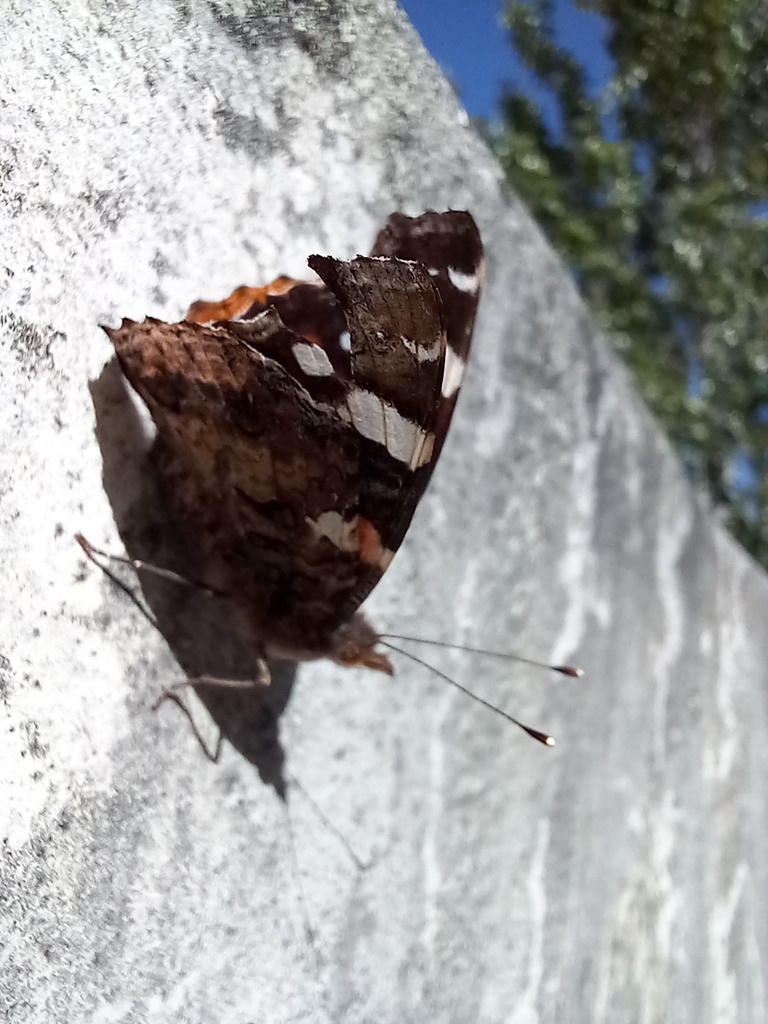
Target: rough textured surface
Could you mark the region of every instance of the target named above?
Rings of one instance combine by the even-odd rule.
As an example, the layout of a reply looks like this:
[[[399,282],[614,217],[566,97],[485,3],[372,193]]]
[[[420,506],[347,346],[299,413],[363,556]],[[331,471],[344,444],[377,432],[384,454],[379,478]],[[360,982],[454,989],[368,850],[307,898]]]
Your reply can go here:
[[[65,4],[12,2],[0,28],[0,313],[1,647],[0,836],[0,1011],[14,1024],[33,1022],[468,1022],[761,1022],[766,1020],[768,897],[766,579],[702,512],[657,430],[591,326],[563,270],[514,198],[403,16],[389,0]],[[407,661],[395,680],[308,665],[281,678],[270,711],[243,707],[240,718],[211,694],[207,704],[228,737],[219,766],[208,764],[177,707],[149,708],[163,687],[208,654],[247,673],[247,656],[187,593],[146,591],[166,635],[156,633],[108,579],[82,563],[74,532],[118,550],[130,535],[167,548],[144,451],[146,423],[123,393],[97,325],[123,316],[176,318],[194,297],[220,298],[235,285],[300,272],[308,252],[364,252],[389,211],[469,207],[485,232],[490,274],[469,376],[443,460],[405,546],[368,607],[380,627],[580,662],[589,673],[584,683],[554,682],[517,667],[450,653],[434,660],[520,716],[555,733],[560,745],[547,751]],[[200,701],[189,702],[208,741],[217,730]],[[359,871],[338,835],[369,865]],[[288,779],[288,812],[279,795],[281,773]]]

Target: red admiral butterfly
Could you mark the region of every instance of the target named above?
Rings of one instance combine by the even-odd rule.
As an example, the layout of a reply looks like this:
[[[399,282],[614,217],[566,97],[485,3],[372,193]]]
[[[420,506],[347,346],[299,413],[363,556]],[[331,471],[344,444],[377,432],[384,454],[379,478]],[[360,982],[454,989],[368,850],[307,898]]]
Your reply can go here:
[[[345,261],[315,255],[307,261],[320,280],[309,284],[282,277],[264,289],[240,288],[221,303],[195,302],[182,323],[124,320],[118,329],[106,328],[126,377],[147,405],[166,449],[178,514],[193,525],[203,547],[208,585],[229,596],[262,659],[277,657],[298,661],[327,657],[344,666],[360,665],[392,673],[388,657],[375,649],[379,636],[357,609],[382,576],[403,539],[445,439],[465,367],[483,274],[483,250],[478,230],[469,212],[430,212],[415,218],[393,213],[376,240],[371,256]]]

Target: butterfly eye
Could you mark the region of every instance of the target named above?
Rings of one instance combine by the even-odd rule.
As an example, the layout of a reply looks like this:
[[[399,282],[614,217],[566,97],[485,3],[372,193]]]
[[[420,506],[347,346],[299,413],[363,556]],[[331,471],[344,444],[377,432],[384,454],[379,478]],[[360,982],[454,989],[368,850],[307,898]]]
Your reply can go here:
[[[359,645],[352,641],[347,641],[338,648],[335,655],[335,660],[340,664],[346,667],[349,667],[360,664],[362,652]]]
[[[382,672],[390,676],[394,674],[393,667],[387,655],[374,649],[379,638],[375,638],[370,642],[366,639],[349,639],[339,644],[333,655],[333,660],[344,667],[362,667]]]

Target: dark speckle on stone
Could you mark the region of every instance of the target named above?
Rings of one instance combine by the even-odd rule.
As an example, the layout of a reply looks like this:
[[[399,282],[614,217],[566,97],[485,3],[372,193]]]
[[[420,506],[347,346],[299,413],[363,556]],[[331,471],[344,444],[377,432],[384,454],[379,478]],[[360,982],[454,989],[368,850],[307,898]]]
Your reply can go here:
[[[230,149],[245,151],[255,159],[262,159],[277,152],[284,145],[285,133],[291,128],[284,121],[279,131],[268,126],[256,116],[241,115],[224,103],[220,103],[214,111],[214,121],[219,134]]]
[[[88,205],[94,209],[104,226],[111,230],[115,230],[125,215],[130,205],[130,195],[125,186],[119,190],[111,191],[95,189],[89,186],[81,193],[80,198]]]
[[[34,372],[44,369],[53,369],[51,349],[53,342],[66,339],[64,334],[51,327],[42,327],[32,323],[16,313],[9,311],[0,312],[0,327],[10,334],[10,349],[28,371]]]
[[[312,4],[299,0],[286,0],[265,7],[257,17],[237,16],[223,10],[223,4],[213,4],[216,19],[231,38],[249,51],[259,52],[266,48],[277,48],[287,45],[294,45],[313,59],[319,71],[335,79],[343,78],[348,67],[351,55],[350,43],[342,32],[342,25],[348,13],[348,3],[331,0],[316,0]]]
[[[156,272],[160,278],[168,276],[176,276],[177,272],[165,253],[157,249],[154,255],[150,261],[150,265]]]

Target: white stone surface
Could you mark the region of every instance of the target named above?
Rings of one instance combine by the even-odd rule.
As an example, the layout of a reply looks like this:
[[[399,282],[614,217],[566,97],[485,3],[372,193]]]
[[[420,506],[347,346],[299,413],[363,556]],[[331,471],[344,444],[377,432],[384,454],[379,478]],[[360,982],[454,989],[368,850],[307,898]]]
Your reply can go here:
[[[311,3],[23,3],[9,0],[0,25],[0,562],[4,573],[0,611],[0,1010],[12,1024],[375,1022],[482,1024],[766,1021],[768,592],[764,575],[720,532],[693,496],[668,448],[591,326],[564,272],[514,197],[401,13],[387,0]],[[159,691],[207,654],[248,672],[248,657],[186,594],[146,590],[165,627],[161,637],[102,575],[83,563],[73,533],[113,548],[151,538],[161,551],[171,541],[152,527],[157,510],[145,458],[146,426],[105,364],[111,351],[97,324],[147,314],[176,319],[193,298],[219,298],[234,286],[301,272],[310,251],[345,256],[368,249],[379,223],[395,208],[414,214],[428,207],[472,209],[488,243],[488,284],[453,435],[411,533],[369,606],[379,627],[581,663],[585,681],[551,681],[522,668],[452,653],[435,658],[461,680],[559,740],[547,751],[406,661],[395,680],[318,665],[301,667],[279,725],[290,812],[278,794],[279,750],[270,761],[224,701],[207,700],[229,737],[219,765],[208,764],[177,708],[149,709]],[[218,730],[200,700],[189,700],[209,741]],[[371,866],[359,871],[328,821]],[[276,689],[277,710],[291,688],[288,675]]]

